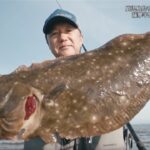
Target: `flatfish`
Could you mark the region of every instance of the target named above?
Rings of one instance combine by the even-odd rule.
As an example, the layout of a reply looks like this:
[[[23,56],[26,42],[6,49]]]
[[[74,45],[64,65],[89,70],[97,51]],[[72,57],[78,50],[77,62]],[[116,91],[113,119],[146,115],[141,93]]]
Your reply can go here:
[[[61,137],[69,139],[99,135],[109,132],[121,127],[132,119],[144,106],[150,98],[150,32],[143,34],[126,34],[118,36],[99,48],[81,54],[44,62],[42,63],[32,65],[23,69],[18,69],[12,73],[0,76],[0,139],[13,139],[17,138],[22,139],[28,139],[39,136],[46,142],[54,142],[56,138],[53,138],[56,133]]]

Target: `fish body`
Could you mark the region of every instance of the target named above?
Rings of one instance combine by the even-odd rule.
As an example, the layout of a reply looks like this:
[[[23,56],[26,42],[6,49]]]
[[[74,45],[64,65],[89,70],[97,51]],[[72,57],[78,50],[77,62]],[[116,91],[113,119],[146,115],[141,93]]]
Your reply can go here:
[[[148,101],[150,97],[150,32],[143,34],[127,34],[116,37],[101,47],[91,51],[81,54],[67,57],[32,65],[32,66],[12,73],[8,75],[4,75],[0,77],[0,139],[20,138],[27,139],[37,136],[39,136],[46,142],[53,142],[53,134],[58,133],[60,137],[70,139],[81,137],[94,136],[104,134],[116,129],[122,126],[131,120],[144,106]]]

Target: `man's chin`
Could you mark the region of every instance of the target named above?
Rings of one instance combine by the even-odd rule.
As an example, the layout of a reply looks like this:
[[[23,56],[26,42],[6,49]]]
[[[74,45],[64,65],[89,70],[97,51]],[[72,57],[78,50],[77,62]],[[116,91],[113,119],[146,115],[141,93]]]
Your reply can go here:
[[[68,56],[75,55],[76,54],[74,50],[70,50],[66,49],[66,50],[61,51],[61,56]]]

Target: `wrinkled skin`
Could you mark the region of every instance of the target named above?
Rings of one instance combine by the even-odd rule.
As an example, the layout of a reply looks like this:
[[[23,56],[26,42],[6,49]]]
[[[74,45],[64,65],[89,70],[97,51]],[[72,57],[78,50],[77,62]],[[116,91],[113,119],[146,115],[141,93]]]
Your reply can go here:
[[[62,137],[73,139],[77,137],[100,135],[116,129],[122,126],[132,119],[143,107],[150,98],[150,31],[149,33],[136,35],[137,34],[130,34],[122,35],[105,44],[104,46],[89,52],[82,54],[54,60],[32,65],[31,67],[18,70],[8,75],[4,75],[0,77],[0,139],[21,138],[26,139],[39,136],[47,142],[53,142],[52,134],[57,133]],[[30,103],[26,106],[28,96],[34,96],[36,108],[27,118],[25,117],[27,113],[25,109]]]

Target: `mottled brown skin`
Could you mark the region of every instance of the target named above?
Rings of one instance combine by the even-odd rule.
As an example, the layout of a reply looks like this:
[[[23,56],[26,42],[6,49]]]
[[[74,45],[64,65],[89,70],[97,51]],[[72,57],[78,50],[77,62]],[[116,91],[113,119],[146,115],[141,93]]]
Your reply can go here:
[[[143,34],[130,34],[122,35],[105,44],[104,46],[89,52],[83,54],[57,59],[53,61],[49,61],[39,64],[35,64],[28,68],[24,68],[24,70],[18,70],[8,75],[4,75],[0,77],[0,139],[17,138],[22,138],[27,139],[35,136],[39,136],[47,142],[52,142],[53,140],[52,135],[57,132],[62,137],[73,139],[77,137],[100,135],[116,129],[122,126],[132,119],[143,107],[150,98],[150,32]],[[37,99],[37,107],[35,111],[28,120],[24,120],[25,112],[25,103],[28,95],[35,95]],[[22,129],[25,129],[24,133]]]

